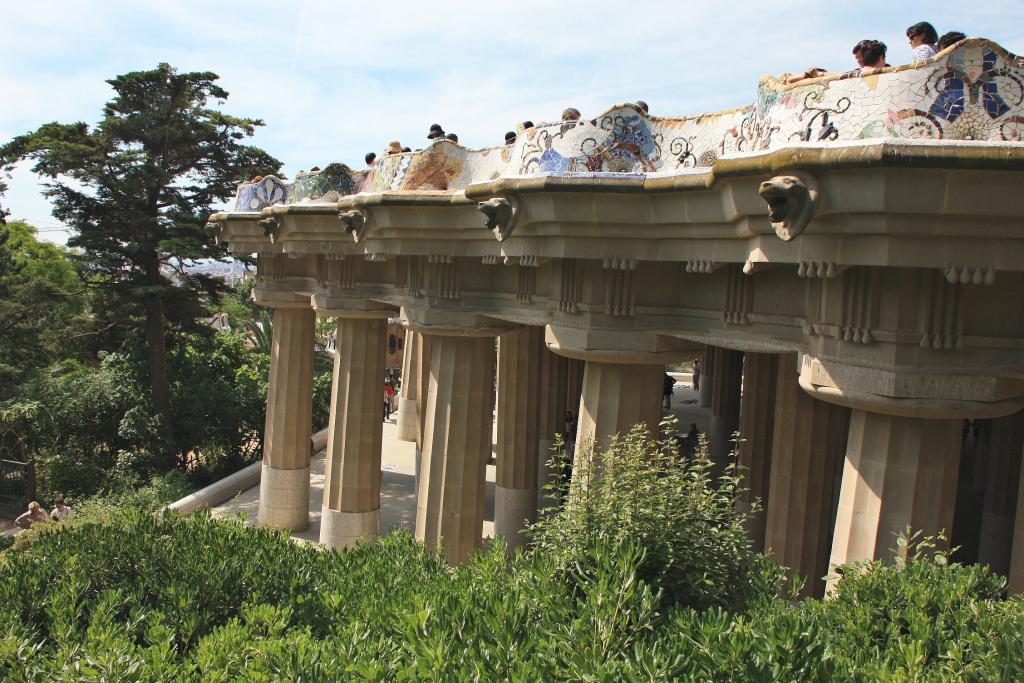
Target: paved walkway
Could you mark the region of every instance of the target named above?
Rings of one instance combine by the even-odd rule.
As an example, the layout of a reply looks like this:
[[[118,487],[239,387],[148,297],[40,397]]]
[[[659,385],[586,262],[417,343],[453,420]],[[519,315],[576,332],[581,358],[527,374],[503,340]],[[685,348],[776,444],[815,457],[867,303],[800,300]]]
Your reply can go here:
[[[415,473],[415,443],[397,440],[397,424],[394,418],[384,423],[381,466],[381,531],[386,532],[396,526],[414,533],[416,508]],[[697,395],[690,388],[688,375],[682,375],[675,386],[672,407],[679,420],[679,430],[687,431],[690,423],[695,422],[702,433],[707,431],[709,418],[707,409],[697,407]],[[293,533],[293,537],[305,541],[317,542],[319,538],[325,464],[325,451],[320,451],[311,461],[310,526],[306,531]],[[212,510],[214,517],[231,517],[241,513],[246,513],[246,525],[255,523],[258,511],[258,487],[253,487]],[[492,453],[492,462],[487,466],[483,534],[485,538],[494,536],[494,492],[495,470]]]

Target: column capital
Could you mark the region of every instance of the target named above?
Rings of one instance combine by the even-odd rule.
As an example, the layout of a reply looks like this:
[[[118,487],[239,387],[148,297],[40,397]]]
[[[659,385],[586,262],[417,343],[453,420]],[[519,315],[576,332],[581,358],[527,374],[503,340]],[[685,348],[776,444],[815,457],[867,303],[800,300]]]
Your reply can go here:
[[[411,308],[403,306],[400,313],[402,324],[415,331],[429,335],[463,337],[494,337],[522,328],[520,325],[470,311],[450,310],[435,308]]]
[[[627,364],[664,365],[684,361],[703,349],[702,345],[678,338],[640,330],[585,329],[548,325],[545,329],[545,343],[552,352],[571,359],[604,363]]]
[[[802,357],[799,379],[799,385],[805,392],[822,401],[857,410],[897,417],[933,419],[972,419],[1002,417],[1020,411],[1024,406],[1024,397],[996,398],[989,400],[977,400],[922,396],[894,397],[858,388],[856,378],[846,382],[857,374],[856,368],[835,368],[833,363],[829,362],[827,371],[824,364],[805,353]],[[928,378],[936,383],[944,379],[951,384],[958,384],[959,376]],[[831,372],[838,369],[839,382]],[[920,386],[923,391],[928,387]]]
[[[399,316],[400,310],[396,307],[359,297],[345,297],[318,292],[311,297],[313,308],[319,317],[332,317],[354,319],[384,319]]]
[[[281,308],[308,309],[312,306],[309,292],[292,289],[285,289],[269,288],[257,285],[252,291],[253,301],[258,305],[270,308]]]

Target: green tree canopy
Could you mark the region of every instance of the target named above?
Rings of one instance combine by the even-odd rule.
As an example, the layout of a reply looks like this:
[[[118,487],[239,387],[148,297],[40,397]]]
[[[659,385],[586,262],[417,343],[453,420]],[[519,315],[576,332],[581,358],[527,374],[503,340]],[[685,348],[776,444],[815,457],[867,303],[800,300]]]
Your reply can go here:
[[[20,276],[26,280],[40,278],[57,290],[70,294],[83,287],[78,274],[66,249],[56,244],[39,240],[37,228],[24,221],[16,220],[7,223],[6,228],[8,236],[7,246],[16,262],[21,266]]]
[[[222,281],[183,270],[180,259],[227,258],[225,248],[216,244],[204,226],[214,203],[233,196],[237,182],[252,176],[279,172],[280,163],[261,149],[240,143],[263,121],[232,116],[208,105],[225,100],[229,94],[215,83],[219,76],[209,72],[180,73],[165,63],[152,70],[128,73],[109,80],[116,96],[104,106],[102,119],[96,125],[50,122],[0,147],[0,166],[10,169],[18,160],[31,159],[34,172],[50,180],[45,194],[53,201],[54,215],[73,229],[68,245],[82,250],[85,280],[99,288],[98,308],[127,322],[140,318],[145,319],[149,378],[154,408],[162,416],[170,454],[172,415],[167,374],[166,326],[188,328],[206,311],[206,303],[224,290]]]
[[[0,226],[0,357],[0,399],[10,394],[30,371],[66,355],[70,348],[67,342],[73,323],[83,322],[74,318],[83,312],[82,287],[76,271],[65,250],[55,245],[39,241],[32,226],[19,220]]]

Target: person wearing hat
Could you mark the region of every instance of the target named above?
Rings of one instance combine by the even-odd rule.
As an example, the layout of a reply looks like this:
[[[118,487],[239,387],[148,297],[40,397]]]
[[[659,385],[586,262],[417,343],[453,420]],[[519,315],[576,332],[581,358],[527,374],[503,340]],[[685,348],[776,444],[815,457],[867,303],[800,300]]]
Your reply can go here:
[[[506,132],[504,137],[505,139],[505,145],[512,145],[516,142],[517,134],[513,131]]]
[[[393,140],[388,143],[387,154],[397,154],[402,153],[403,150],[399,141]]]
[[[433,140],[445,137],[445,133],[441,126],[435,123],[431,125],[427,137],[429,140]]]

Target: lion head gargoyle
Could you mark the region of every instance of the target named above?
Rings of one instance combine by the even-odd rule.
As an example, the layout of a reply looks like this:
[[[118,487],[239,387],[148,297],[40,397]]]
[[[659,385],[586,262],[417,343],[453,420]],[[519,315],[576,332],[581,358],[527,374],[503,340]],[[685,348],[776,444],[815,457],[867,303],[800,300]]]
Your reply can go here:
[[[213,236],[216,244],[221,244],[220,240],[223,230],[223,225],[218,222],[207,222],[205,225],[206,230]]]
[[[264,236],[270,238],[271,243],[275,242],[280,231],[280,222],[277,216],[272,216],[260,220],[259,223],[262,227]]]
[[[776,176],[760,184],[759,195],[769,204],[769,219],[778,237],[784,241],[789,241],[800,235],[814,217],[818,201],[817,184],[813,177],[805,174]]]
[[[351,234],[355,243],[360,242],[366,231],[367,221],[366,216],[362,211],[356,210],[341,211],[338,216],[345,230]]]
[[[487,217],[486,226],[493,231],[495,238],[499,241],[503,241],[511,235],[518,210],[518,203],[513,199],[498,197],[477,203],[478,208]]]

